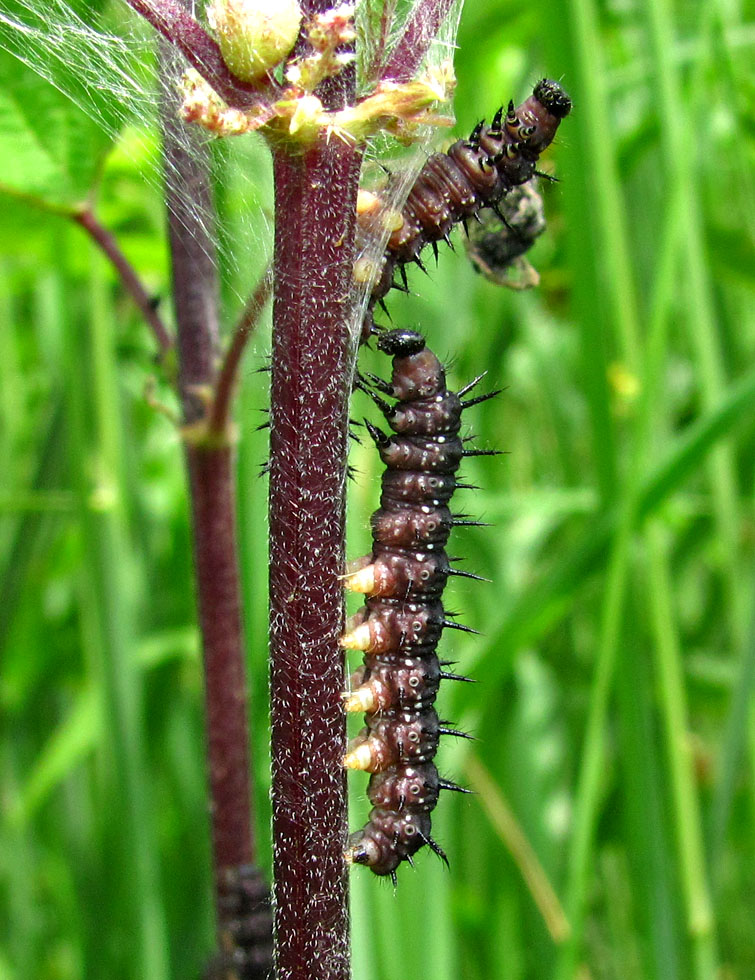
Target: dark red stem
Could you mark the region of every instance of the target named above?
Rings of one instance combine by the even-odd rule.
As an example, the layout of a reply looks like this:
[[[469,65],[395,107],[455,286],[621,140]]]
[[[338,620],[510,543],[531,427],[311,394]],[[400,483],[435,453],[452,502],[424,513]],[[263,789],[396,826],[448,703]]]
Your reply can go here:
[[[214,208],[210,187],[208,147],[193,130],[187,130],[175,113],[175,97],[168,95],[170,102],[163,119],[166,196],[179,362],[179,387],[186,423],[193,423],[204,417],[215,378],[215,365],[219,344],[218,309],[218,290],[213,222]]]
[[[276,273],[271,410],[270,537],[271,665],[275,925],[278,980],[343,980],[349,976],[346,866],[343,854],[347,833],[344,772],[345,718],[341,696],[344,686],[343,656],[338,643],[343,627],[344,497],[348,414],[352,353],[348,332],[359,155],[336,140],[297,158],[278,151],[274,157],[276,197]]]
[[[348,412],[355,349],[348,327],[354,310],[353,272],[356,205],[361,152],[338,141],[324,139],[303,155],[274,151],[276,237],[271,406],[270,509],[271,688],[273,780],[274,892],[277,980],[345,980],[349,977],[348,884],[344,852],[347,836],[346,785],[342,761],[345,749],[344,658],[338,642],[343,630],[344,529]],[[355,86],[353,71],[346,71],[317,91],[329,109],[353,103]],[[308,14],[324,8],[321,0],[308,3]]]
[[[235,484],[233,452],[230,447],[188,446],[186,452],[190,481],[200,626],[204,652],[205,688],[213,848],[216,873],[251,862],[253,858],[250,812],[249,760],[246,708],[247,698],[241,627],[240,587],[236,556]]]
[[[454,0],[421,0],[415,5],[412,15],[407,24],[402,37],[392,52],[388,61],[381,74],[382,78],[404,83],[412,79],[430,47],[435,40],[444,21],[454,5]]]
[[[249,803],[247,728],[242,634],[236,549],[235,502],[231,447],[205,445],[199,428],[196,443],[187,431],[186,452],[190,478],[199,611],[205,658],[205,675],[214,857],[216,869],[251,861],[252,849]],[[212,209],[207,148],[197,139],[190,152],[184,146],[189,133],[175,133],[181,124],[173,113],[165,112],[166,193],[179,359],[179,383],[186,426],[204,419],[207,399],[215,380],[215,360],[218,343],[216,266],[212,230],[208,225]]]
[[[129,293],[151,329],[162,355],[172,348],[173,342],[169,332],[135,270],[121,250],[114,236],[99,221],[88,205],[73,215],[74,220],[87,232],[114,266],[125,289]]]
[[[218,44],[207,33],[179,0],[127,0],[130,6],[150,23],[162,36],[182,53],[190,65],[196,69],[211,86],[231,107],[248,108],[266,101],[261,93],[239,79],[229,70],[222,58]]]
[[[214,214],[207,143],[199,136],[182,130],[175,111],[175,97],[166,85],[163,116],[166,188],[179,366],[179,387],[184,413],[185,451],[189,476],[200,627],[203,645],[213,866],[220,950],[230,950],[237,944],[237,909],[244,904],[239,897],[239,883],[248,877],[254,851],[251,817],[251,779],[248,737],[247,700],[236,527],[234,452],[228,438],[208,438],[206,410],[215,383],[218,342],[218,294],[212,218]],[[263,929],[260,943],[249,954],[270,957],[270,938]],[[163,65],[168,52],[163,44]]]

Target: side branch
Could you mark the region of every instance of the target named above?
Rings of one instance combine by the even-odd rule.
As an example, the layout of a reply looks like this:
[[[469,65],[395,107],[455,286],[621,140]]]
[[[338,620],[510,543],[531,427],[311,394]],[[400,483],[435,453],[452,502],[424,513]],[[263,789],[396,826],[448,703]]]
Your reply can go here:
[[[90,207],[86,206],[79,211],[73,214],[73,218],[91,237],[110,261],[118,273],[123,286],[131,296],[153,333],[162,356],[172,349],[173,341],[167,327],[161,318],[135,270],[121,250],[114,236],[100,222]]]
[[[230,404],[241,358],[247,342],[256,328],[263,310],[270,296],[272,289],[272,271],[269,267],[263,275],[253,293],[249,298],[243,311],[219,373],[215,389],[215,394],[209,415],[208,428],[210,435],[220,436],[227,426],[230,410]]]
[[[398,82],[407,82],[412,79],[430,47],[435,40],[442,25],[454,5],[454,0],[421,0],[416,6],[401,39],[393,51],[385,67],[381,73],[383,80],[390,80]]]
[[[127,0],[130,6],[150,23],[168,42],[181,51],[190,65],[196,69],[229,106],[237,108],[250,108],[256,104],[265,104],[266,100],[262,94],[236,77],[225,64],[218,45],[182,4],[179,0]]]
[[[271,956],[270,925],[264,906],[264,886],[252,865],[255,855],[251,815],[251,775],[247,712],[247,698],[237,542],[234,456],[231,445],[191,439],[205,422],[208,398],[216,379],[215,361],[218,345],[218,285],[212,229],[214,215],[208,149],[194,133],[194,145],[187,151],[186,142],[193,134],[180,131],[174,95],[164,83],[162,112],[169,233],[177,329],[178,379],[183,411],[186,460],[189,474],[198,607],[203,649],[213,867],[219,953],[217,961],[224,977],[235,975],[227,961],[242,956],[250,971],[243,976],[267,976]],[[247,913],[254,913],[251,932],[243,926]],[[165,43],[160,48],[163,67],[170,56]]]

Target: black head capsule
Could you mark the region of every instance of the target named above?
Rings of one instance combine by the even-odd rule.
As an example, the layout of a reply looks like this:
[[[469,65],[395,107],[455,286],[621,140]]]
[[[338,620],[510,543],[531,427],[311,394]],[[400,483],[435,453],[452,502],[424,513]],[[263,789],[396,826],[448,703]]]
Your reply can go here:
[[[548,112],[560,119],[566,117],[572,109],[572,100],[557,81],[545,78],[537,83],[533,91],[533,95]]]
[[[378,341],[378,349],[387,354],[394,357],[405,357],[420,353],[426,346],[425,339],[420,333],[406,329],[393,329],[382,334]]]

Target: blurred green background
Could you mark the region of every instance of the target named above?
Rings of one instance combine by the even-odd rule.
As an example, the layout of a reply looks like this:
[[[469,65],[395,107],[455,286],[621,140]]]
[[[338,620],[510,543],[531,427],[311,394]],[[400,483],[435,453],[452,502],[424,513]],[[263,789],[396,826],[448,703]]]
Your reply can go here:
[[[534,0],[528,4],[467,0],[456,57],[458,134],[513,96],[521,101],[544,73],[562,81],[575,105],[545,163],[561,182],[543,187],[549,228],[530,255],[542,282],[533,293],[509,293],[476,276],[462,250],[445,251],[430,281],[411,275],[418,297],[391,296],[394,323],[421,326],[459,386],[484,369],[505,394],[470,413],[479,444],[507,450],[501,459],[468,461],[463,474],[483,489],[460,494],[459,506],[495,526],[457,531],[451,549],[493,584],[459,584],[448,601],[482,637],[446,637],[441,650],[479,683],[441,692],[441,712],[478,737],[477,743],[441,747],[440,767],[478,794],[443,799],[433,822],[452,872],[423,852],[416,873],[403,868],[398,890],[358,868],[353,875],[354,977],[453,980],[746,980],[755,976],[755,785],[754,470],[755,454],[754,150],[755,26],[738,0]],[[111,270],[78,228],[49,208],[72,203],[97,184],[97,211],[171,317],[155,129],[129,124],[113,145],[98,124],[118,128],[108,97],[71,70],[101,114],[94,122],[4,51],[0,53],[0,643],[0,979],[197,978],[213,942],[201,690],[185,486],[179,438],[155,403],[176,406],[154,362],[151,340]],[[266,330],[247,351],[239,400],[239,496],[260,862],[269,870],[266,577],[265,433],[255,431],[266,403]],[[270,172],[265,150],[251,138],[215,145],[226,331],[270,252]],[[349,555],[365,553],[379,472],[373,451],[354,451],[357,479],[350,487]],[[365,780],[352,777],[354,828],[366,819]],[[364,366],[385,373],[384,359],[365,351]],[[107,7],[108,27],[117,34],[123,10]]]

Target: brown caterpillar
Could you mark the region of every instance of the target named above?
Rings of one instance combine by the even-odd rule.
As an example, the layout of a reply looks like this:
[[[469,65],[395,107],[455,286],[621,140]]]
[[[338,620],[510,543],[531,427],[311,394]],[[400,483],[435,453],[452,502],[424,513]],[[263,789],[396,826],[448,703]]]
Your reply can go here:
[[[373,310],[376,303],[381,302],[391,288],[407,289],[405,263],[414,262],[424,269],[419,253],[429,243],[437,256],[437,243],[442,240],[450,243],[449,235],[454,225],[476,216],[482,208],[491,208],[506,222],[497,205],[509,190],[528,181],[538,173],[536,166],[539,156],[552,142],[562,118],[569,114],[572,104],[569,97],[557,82],[544,78],[535,85],[532,95],[516,108],[510,100],[506,113],[500,108],[488,127],[482,121],[473,129],[468,139],[457,140],[446,153],[433,154],[422,168],[400,213],[385,210],[379,196],[361,191],[358,206],[358,226],[363,239],[369,239],[382,226],[391,230],[377,279],[371,293],[361,337],[365,341],[373,331]],[[357,280],[371,276],[375,270],[373,264],[358,262],[355,271]],[[395,268],[401,273],[402,284],[395,283]]]
[[[380,408],[394,434],[389,435],[366,422],[384,463],[380,508],[372,515],[373,551],[347,575],[347,587],[368,597],[341,642],[345,648],[363,650],[364,662],[352,678],[352,691],[345,696],[346,711],[366,711],[366,726],[353,741],[344,760],[346,767],[371,772],[367,793],[373,806],[367,825],[351,837],[346,857],[352,862],[369,866],[375,874],[395,876],[395,869],[426,843],[445,861],[443,850],[430,836],[431,818],[441,789],[466,791],[440,777],[433,761],[441,734],[469,737],[441,722],[433,705],[441,679],[469,680],[444,670],[435,650],[444,628],[476,632],[446,618],[441,598],[448,576],[481,577],[453,569],[444,549],[453,526],[478,523],[452,514],[448,505],[457,486],[456,473],[463,457],[497,454],[493,451],[464,449],[459,433],[463,410],[496,395],[496,391],[464,401],[460,400],[480,379],[455,393],[447,390],[444,368],[418,332],[392,329],[379,335],[378,348],[394,358],[391,384],[373,377],[359,384]],[[375,389],[397,400],[395,405],[388,404]]]

